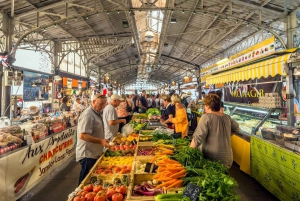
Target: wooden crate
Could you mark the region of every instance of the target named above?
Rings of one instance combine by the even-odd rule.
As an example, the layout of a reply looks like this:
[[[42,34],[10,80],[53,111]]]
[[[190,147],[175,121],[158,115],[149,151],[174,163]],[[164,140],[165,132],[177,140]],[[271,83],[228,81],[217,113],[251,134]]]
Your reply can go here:
[[[154,174],[133,174],[131,182],[130,190],[131,190],[127,199],[127,200],[138,201],[136,200],[145,201],[151,201],[155,200],[155,196],[133,196],[133,189],[135,185],[140,185],[141,183],[149,180],[152,181],[153,179]]]
[[[136,170],[137,169],[136,165],[139,160],[140,162],[145,163],[150,162],[153,157],[148,157],[150,158],[141,158],[137,160],[134,161],[134,165],[132,169],[133,169],[133,173],[136,174],[148,174],[146,172],[144,173],[137,173]],[[153,174],[152,172],[151,174]]]
[[[146,146],[150,147],[151,146],[152,147],[153,146],[153,142],[152,141],[150,142],[140,142],[139,140],[138,144],[138,148],[140,146],[141,147],[145,147]]]

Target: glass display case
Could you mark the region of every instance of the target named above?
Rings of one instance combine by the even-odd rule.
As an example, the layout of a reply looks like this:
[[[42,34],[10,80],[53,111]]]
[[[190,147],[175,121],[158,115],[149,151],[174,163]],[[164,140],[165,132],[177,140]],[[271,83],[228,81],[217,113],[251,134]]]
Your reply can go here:
[[[224,102],[224,112],[229,115],[239,123],[240,129],[240,134],[249,135],[247,136],[256,135],[261,136],[260,128],[275,128],[277,124],[278,125],[287,125],[286,121],[279,120],[278,118],[284,111],[283,109],[279,109],[263,108],[255,106],[253,106],[245,104],[230,102]]]

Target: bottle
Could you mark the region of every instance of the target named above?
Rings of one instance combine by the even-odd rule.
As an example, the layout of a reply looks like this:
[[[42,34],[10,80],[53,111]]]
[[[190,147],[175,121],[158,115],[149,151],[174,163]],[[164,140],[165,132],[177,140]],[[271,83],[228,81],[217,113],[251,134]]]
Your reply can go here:
[[[23,130],[22,134],[23,132],[22,136],[23,144],[22,142],[22,147],[27,145],[27,137],[25,133],[25,129],[23,129]]]

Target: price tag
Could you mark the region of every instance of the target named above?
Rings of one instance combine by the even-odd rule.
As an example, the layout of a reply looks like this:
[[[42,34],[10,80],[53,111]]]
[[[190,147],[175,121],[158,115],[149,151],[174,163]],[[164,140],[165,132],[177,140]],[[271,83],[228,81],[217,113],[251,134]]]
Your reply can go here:
[[[197,201],[199,200],[199,196],[202,189],[200,189],[202,188],[197,186],[193,184],[191,184],[189,183],[186,187],[182,195],[182,197],[187,196],[185,197],[189,197],[191,201]]]
[[[147,162],[146,165],[144,172],[153,173],[155,172],[158,167],[159,166],[157,166],[153,163],[151,163]]]
[[[131,142],[132,145],[136,145],[137,143],[136,139],[133,139]]]

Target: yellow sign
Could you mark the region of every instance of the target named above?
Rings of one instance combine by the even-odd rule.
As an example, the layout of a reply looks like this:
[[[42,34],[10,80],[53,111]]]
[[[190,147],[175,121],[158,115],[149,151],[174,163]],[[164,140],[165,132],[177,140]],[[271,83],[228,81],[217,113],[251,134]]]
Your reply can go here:
[[[220,63],[221,64],[214,64],[211,66],[202,70],[200,76],[203,77],[207,75],[221,71],[232,68],[237,67],[240,65],[245,64],[258,59],[275,53],[275,37],[273,36],[270,38],[265,40],[260,43],[255,45],[240,52],[232,56],[228,59],[228,61]]]

